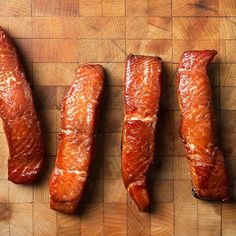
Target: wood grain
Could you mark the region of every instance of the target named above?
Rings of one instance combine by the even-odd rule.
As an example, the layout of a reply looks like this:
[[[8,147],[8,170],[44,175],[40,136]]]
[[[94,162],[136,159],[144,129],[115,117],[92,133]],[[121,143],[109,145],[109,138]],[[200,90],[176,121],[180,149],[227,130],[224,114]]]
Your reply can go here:
[[[232,192],[236,197],[236,104],[236,0],[167,0],[163,1],[149,0],[50,0],[0,0],[0,25],[8,31],[16,45],[24,63],[28,79],[33,89],[33,94],[39,118],[43,129],[46,152],[46,166],[39,182],[33,186],[12,185],[7,179],[7,169],[8,147],[1,121],[0,125],[0,235],[9,236],[22,235],[79,236],[113,236],[196,236],[232,236],[236,235],[235,219],[236,215],[235,200],[229,203],[203,202],[192,197],[192,188],[183,146],[179,136],[179,112],[174,77],[180,56],[184,50],[199,49],[215,49],[219,52],[208,71],[213,91],[214,104],[219,130],[219,140],[225,155],[232,184]],[[79,64],[88,63],[101,63],[106,70],[105,91],[101,111],[97,139],[97,150],[94,159],[93,170],[78,216],[68,216],[49,209],[48,182],[54,165],[58,142],[58,135],[60,124],[60,105],[68,87],[75,78],[74,73]],[[120,145],[123,117],[123,87],[126,56],[130,53],[161,56],[163,68],[163,93],[161,99],[161,109],[156,141],[156,150],[155,159],[150,171],[150,189],[152,197],[151,213],[140,213],[127,194],[122,181],[120,169]]]

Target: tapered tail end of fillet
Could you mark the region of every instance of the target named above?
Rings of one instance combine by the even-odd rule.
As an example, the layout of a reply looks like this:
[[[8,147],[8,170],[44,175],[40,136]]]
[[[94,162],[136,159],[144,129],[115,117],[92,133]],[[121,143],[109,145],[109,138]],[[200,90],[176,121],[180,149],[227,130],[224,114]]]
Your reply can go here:
[[[128,187],[128,191],[131,197],[137,205],[140,211],[146,212],[149,211],[150,207],[150,199],[148,191],[146,187],[142,185],[138,185],[132,184]]]
[[[64,214],[75,215],[77,211],[78,207],[78,205],[79,205],[77,201],[71,202],[57,202],[51,199],[50,200],[50,208],[57,211],[64,213]]]
[[[206,67],[213,59],[217,53],[217,51],[215,50],[193,50],[189,51],[185,51],[182,55],[180,59],[179,66],[179,70],[185,69],[194,69],[202,67]]]

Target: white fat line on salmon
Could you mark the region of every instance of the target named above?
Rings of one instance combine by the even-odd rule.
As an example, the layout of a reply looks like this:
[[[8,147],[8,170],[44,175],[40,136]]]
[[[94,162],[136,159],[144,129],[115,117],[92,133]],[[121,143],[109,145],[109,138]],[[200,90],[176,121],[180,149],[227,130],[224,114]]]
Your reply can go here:
[[[87,175],[87,172],[86,171],[72,170],[64,170],[57,167],[54,169],[55,174],[63,174],[64,172],[68,173],[72,173],[75,174],[80,175],[80,178],[86,179]]]

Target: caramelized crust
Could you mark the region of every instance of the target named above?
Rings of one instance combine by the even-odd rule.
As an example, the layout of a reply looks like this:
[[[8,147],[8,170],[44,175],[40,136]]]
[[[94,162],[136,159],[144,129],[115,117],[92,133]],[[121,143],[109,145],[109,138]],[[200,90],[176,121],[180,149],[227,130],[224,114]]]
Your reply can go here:
[[[125,116],[123,125],[122,144],[122,173],[124,184],[133,200],[136,202],[140,210],[144,211],[148,210],[150,203],[150,199],[147,184],[147,178],[146,176],[150,165],[153,159],[155,144],[155,131],[157,120],[157,115],[159,108],[159,104],[161,88],[161,60],[157,57],[128,55],[126,64],[125,87]]]
[[[217,52],[213,50],[207,50],[203,51],[192,51],[184,52],[181,58],[176,76],[176,83],[178,91],[178,98],[181,111],[181,117],[180,136],[184,144],[186,155],[189,165],[193,186],[193,192],[195,196],[201,199],[212,200],[221,200],[223,201],[229,199],[228,180],[223,155],[218,144],[215,123],[214,113],[212,103],[212,93],[210,83],[207,74],[207,67]]]
[[[61,130],[59,136],[59,147],[55,167],[50,180],[50,193],[51,199],[50,204],[51,208],[68,214],[74,214],[77,209],[85,187],[90,169],[94,151],[96,126],[98,114],[98,110],[104,81],[104,73],[103,68],[99,65],[83,65],[77,69],[77,77],[72,84],[62,104],[61,117]]]
[[[2,118],[4,125],[4,130],[8,141],[10,156],[8,162],[8,179],[13,182],[19,184],[24,184],[31,183],[38,178],[39,175],[43,166],[43,157],[44,153],[41,130],[39,122],[37,118],[31,92],[30,86],[26,80],[24,71],[12,42],[8,36],[0,26],[0,117]]]

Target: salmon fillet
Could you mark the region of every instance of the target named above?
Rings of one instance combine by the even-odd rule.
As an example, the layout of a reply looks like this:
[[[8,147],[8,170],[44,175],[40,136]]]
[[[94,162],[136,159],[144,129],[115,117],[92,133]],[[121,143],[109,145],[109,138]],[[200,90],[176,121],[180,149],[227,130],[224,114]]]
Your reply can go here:
[[[184,52],[180,60],[176,76],[176,82],[178,98],[181,114],[180,136],[183,141],[192,179],[193,187],[193,192],[195,196],[201,199],[212,200],[221,200],[223,201],[229,199],[228,179],[223,155],[218,144],[216,131],[214,114],[212,102],[212,93],[210,83],[207,74],[207,67],[217,52],[213,50],[205,50],[203,51],[190,51]]]
[[[68,214],[74,214],[76,211],[83,194],[84,188],[87,181],[94,152],[95,138],[97,123],[99,105],[104,83],[104,69],[99,65],[91,65],[87,64],[78,68],[76,77],[62,103],[61,114],[61,130],[59,136],[59,145],[57,157],[54,170],[50,179],[50,193],[51,199],[50,204],[51,208]]]
[[[161,61],[159,57],[129,55],[126,64],[125,87],[124,91],[125,101],[125,115],[123,124],[122,143],[122,175],[124,183],[131,197],[138,206],[141,211],[147,211],[150,205],[150,199],[147,184],[147,173],[150,165],[153,160],[155,144],[155,132],[157,120],[157,115],[159,108],[159,104],[161,89]]]
[[[15,48],[9,37],[0,26],[0,116],[3,120],[4,128],[9,148],[10,156],[8,162],[8,179],[13,182],[19,184],[24,184],[31,183],[37,179],[43,166],[43,161],[44,151],[42,139],[42,135],[40,125],[36,115],[35,109],[32,97],[32,93],[28,82],[27,82],[25,74]]]

